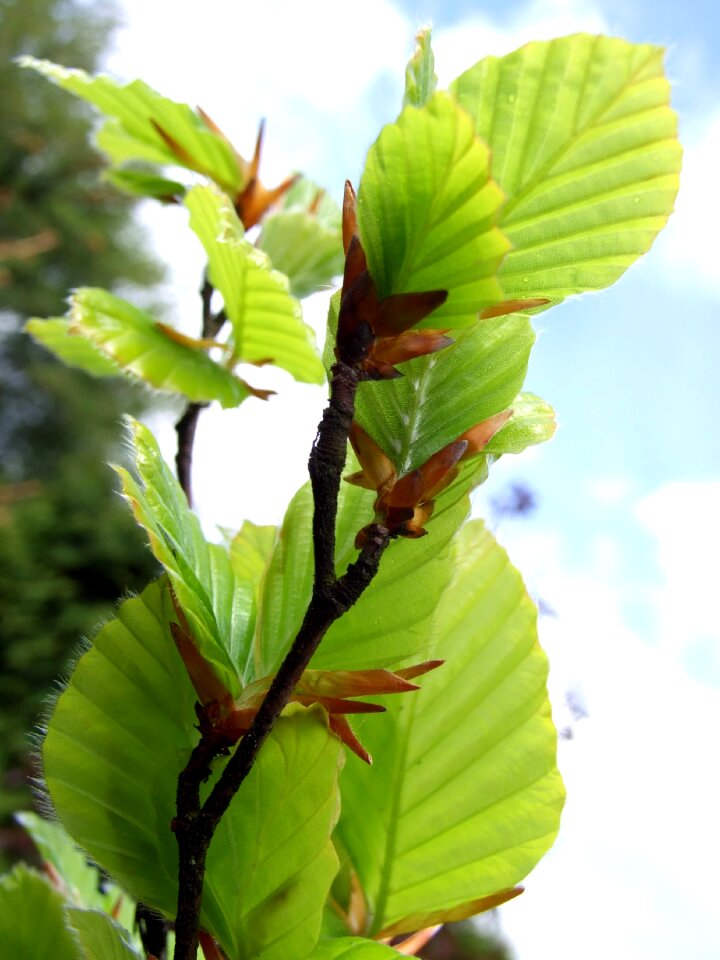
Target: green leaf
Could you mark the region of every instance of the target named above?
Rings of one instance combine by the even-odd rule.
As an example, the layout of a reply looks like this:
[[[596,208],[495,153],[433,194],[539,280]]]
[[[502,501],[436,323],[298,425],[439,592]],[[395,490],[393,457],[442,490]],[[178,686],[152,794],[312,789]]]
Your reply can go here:
[[[78,938],[83,952],[84,960],[144,960],[146,954],[136,951],[128,937],[127,931],[106,914],[97,911],[68,908],[67,913],[68,919]]]
[[[496,434],[484,449],[485,454],[495,455],[520,453],[528,447],[548,440],[553,436],[556,426],[554,409],[545,401],[530,392],[522,392],[512,402],[512,416],[505,426]]]
[[[186,185],[178,181],[168,179],[152,173],[131,169],[114,167],[104,172],[104,179],[120,190],[133,196],[148,197],[168,202],[174,202],[185,195]]]
[[[437,77],[434,71],[434,57],[431,45],[431,28],[422,28],[416,35],[416,48],[406,68],[403,107],[409,106],[420,107],[424,106],[434,93],[437,87]]]
[[[351,937],[345,937],[324,941],[318,944],[308,960],[391,960],[403,955],[392,948],[383,944],[361,938]]]
[[[64,900],[60,893],[54,889],[46,878],[22,864],[18,864],[11,872],[0,877],[0,956],[13,960],[46,960],[51,957],[55,960],[81,960],[81,955],[73,937],[65,923]]]
[[[243,227],[229,199],[212,187],[194,187],[186,196],[185,203],[190,212],[190,225],[200,240],[208,256],[210,280],[223,297],[226,313],[232,325],[232,358],[236,361],[272,363],[288,371],[296,380],[321,384],[324,380],[324,369],[314,346],[312,331],[303,321],[300,303],[289,294],[287,278],[273,269],[266,255],[245,239]]]
[[[371,915],[370,932],[374,935],[394,924],[397,932],[424,925],[419,920],[516,886],[551,845],[557,832],[565,792],[556,766],[556,738],[546,689],[547,661],[536,640],[536,610],[509,559],[479,521],[468,524],[460,534],[452,582],[439,601],[433,625],[437,655],[446,658],[444,667],[422,680],[422,689],[408,697],[387,700],[388,714],[365,719],[361,737],[376,759],[372,769],[349,760],[341,781],[343,808],[338,833],[361,880]]]
[[[162,391],[182,394],[194,402],[218,400],[224,408],[237,406],[252,393],[246,383],[215,362],[201,350],[171,336],[148,314],[107,291],[96,288],[80,288],[73,294],[69,314],[69,331],[79,333],[88,339],[123,370]]]
[[[171,606],[165,581],[149,586],[141,596],[125,601],[80,660],[51,717],[43,749],[45,779],[52,803],[71,836],[111,875],[137,898],[173,917],[177,898],[177,850],[171,829],[177,777],[197,739],[194,692],[170,634]],[[201,925],[220,941],[230,960],[303,958],[311,951],[319,930],[322,910],[337,864],[329,839],[338,811],[337,777],[343,753],[339,740],[329,733],[323,708],[294,708],[281,718],[248,777],[219,826],[209,849]],[[213,780],[225,761],[220,759],[215,766]]]
[[[67,90],[98,107],[110,120],[98,137],[98,144],[117,163],[130,159],[183,166],[206,175],[234,196],[242,185],[242,175],[236,154],[230,144],[211,130],[189,106],[166,99],[139,79],[123,85],[105,75],[91,76],[81,70],[68,69],[48,61],[26,56],[19,58],[20,65],[35,70]],[[174,151],[159,131],[158,126],[179,146]]]
[[[464,431],[510,406],[521,388],[525,378],[530,351],[535,339],[529,318],[521,314],[510,314],[483,320],[464,330],[453,332],[454,344],[435,354],[402,364],[403,379],[360,384],[356,407],[356,419],[383,449],[403,475],[425,463],[432,454],[460,436]]]
[[[340,228],[328,229],[312,214],[296,208],[272,213],[264,219],[257,245],[268,255],[274,266],[288,277],[292,293],[299,298],[305,297],[330,284],[332,280],[342,274],[344,261]]]
[[[43,859],[54,867],[65,885],[65,895],[67,900],[82,907],[99,908],[107,913],[119,911],[118,919],[129,928],[134,923],[134,904],[114,885],[106,882],[102,883],[99,872],[95,866],[89,864],[85,855],[79,850],[60,824],[48,822],[31,812],[16,813],[15,818],[31,836]]]
[[[116,376],[122,373],[120,366],[85,337],[70,329],[70,321],[65,318],[32,318],[25,324],[25,330],[37,341],[53,353],[66,364],[79,368],[95,376]]]
[[[547,42],[530,43],[505,58],[487,57],[458,78],[451,87],[452,94],[473,119],[478,136],[486,140],[492,153],[492,174],[507,196],[500,224],[514,246],[499,272],[506,296],[549,296],[557,301],[575,293],[602,288],[614,282],[651,244],[673,209],[682,152],[676,136],[677,118],[669,106],[669,84],[663,74],[663,49],[606,37],[579,34]]]
[[[255,618],[255,583],[249,578],[236,576],[226,547],[206,542],[196,515],[189,509],[185,495],[162,456],[157,442],[147,427],[129,418],[135,461],[137,481],[123,468],[115,468],[122,479],[123,492],[139,524],[147,532],[152,552],[168,573],[175,594],[191,627],[196,644],[230,692],[237,697],[241,688],[242,669],[248,657]]]
[[[490,152],[475,134],[471,118],[445,94],[436,93],[422,109],[407,107],[396,122],[385,127],[369,152],[358,195],[358,224],[370,271],[381,298],[396,293],[442,289],[449,291],[448,301],[417,326],[431,328],[464,326],[474,323],[480,310],[503,299],[503,294],[495,274],[510,244],[496,226],[504,196],[490,177]]]
[[[407,660],[430,654],[432,647],[430,624],[437,602],[451,575],[451,560],[447,546],[469,512],[468,491],[487,473],[484,457],[467,464],[458,481],[438,498],[435,511],[428,525],[428,536],[418,540],[397,539],[385,552],[378,573],[357,603],[332,625],[310,664],[313,669],[356,669],[394,667]],[[255,675],[260,677],[276,671],[299,628],[311,596],[313,567],[312,552],[312,493],[307,483],[290,502],[264,582],[253,656]],[[336,569],[341,574],[358,555],[353,543],[359,530],[373,519],[374,493],[343,482],[340,492],[337,524]]]

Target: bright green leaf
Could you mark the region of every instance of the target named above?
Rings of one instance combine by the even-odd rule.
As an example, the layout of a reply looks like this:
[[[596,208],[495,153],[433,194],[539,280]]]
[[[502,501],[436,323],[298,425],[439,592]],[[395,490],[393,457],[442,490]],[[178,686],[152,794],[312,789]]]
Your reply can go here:
[[[65,318],[50,318],[46,319],[32,318],[25,324],[25,330],[36,340],[67,364],[81,369],[95,376],[116,376],[122,373],[121,367],[83,335],[70,329],[70,321]]]
[[[110,120],[106,126],[109,136],[99,135],[98,143],[116,163],[131,159],[183,166],[206,175],[234,196],[242,185],[242,172],[233,148],[221,137],[211,130],[189,106],[163,97],[139,79],[123,85],[105,75],[91,76],[81,70],[69,69],[50,62],[29,57],[21,57],[19,63],[44,75],[62,87],[98,107]],[[174,151],[159,131],[158,126],[179,146]]]
[[[197,739],[194,692],[168,629],[173,614],[165,580],[147,587],[142,596],[125,601],[80,660],[51,717],[43,749],[45,780],[53,805],[69,833],[103,868],[137,898],[173,917],[177,899],[177,850],[171,829],[177,777]],[[342,756],[340,741],[329,733],[323,709],[295,707],[282,717],[219,826],[209,850],[201,925],[219,939],[230,960],[286,958],[300,960],[310,952],[319,931],[322,910],[337,864],[329,839],[338,808],[336,780]]]
[[[355,669],[393,667],[410,658],[422,658],[431,652],[430,622],[439,598],[451,575],[451,561],[447,545],[469,512],[468,492],[486,473],[484,457],[467,464],[458,481],[438,498],[436,509],[428,525],[428,536],[418,540],[399,539],[390,545],[382,559],[378,573],[360,599],[342,618],[333,623],[310,664],[314,669]],[[265,579],[254,648],[254,674],[259,677],[275,671],[294,638],[305,614],[312,590],[312,496],[309,484],[301,488],[289,505]],[[359,530],[373,519],[373,492],[342,482],[340,493],[337,526],[336,568],[341,574],[358,555],[353,543]],[[346,474],[354,469],[349,462]]]
[[[509,453],[518,453],[530,446],[549,440],[555,432],[556,424],[554,411],[550,404],[533,394],[524,392],[518,395],[512,402],[512,416],[505,426],[493,438],[483,451],[487,454],[498,455]]]
[[[146,954],[136,951],[125,929],[106,914],[96,911],[71,908],[66,911],[69,922],[76,934],[82,948],[84,960],[144,960]]]
[[[407,107],[396,122],[385,127],[369,152],[358,195],[358,223],[370,271],[381,297],[404,292],[444,289],[449,293],[446,303],[417,326],[429,328],[465,326],[474,323],[480,310],[503,299],[503,294],[495,274],[510,244],[496,226],[504,196],[490,176],[490,153],[476,135],[470,117],[445,94],[436,93],[422,109]]]
[[[54,889],[46,878],[20,863],[11,872],[0,877],[0,956],[9,960],[46,960],[51,957],[55,960],[82,960],[79,949],[65,922],[64,900],[60,893]]]
[[[487,141],[492,154],[492,174],[507,196],[500,224],[514,246],[501,268],[500,278],[507,297],[546,296],[559,300],[572,294],[609,286],[649,247],[671,213],[678,186],[681,151],[676,135],[677,117],[669,106],[669,85],[663,73],[663,49],[612,38],[579,34],[547,42],[530,43],[505,58],[487,57],[458,78],[451,87],[452,94],[473,119],[478,136]]]
[[[117,188],[133,196],[148,197],[168,202],[172,202],[184,196],[186,189],[186,185],[178,181],[167,179],[156,174],[131,169],[114,167],[105,172],[104,179],[112,184]]]
[[[535,338],[529,319],[520,313],[483,320],[464,330],[453,332],[455,343],[443,351],[402,364],[403,379],[360,384],[356,408],[356,419],[386,452],[402,476],[425,463],[432,454],[457,438],[467,429],[510,406],[521,388],[525,378],[530,351]]]
[[[201,350],[179,341],[164,331],[150,315],[107,291],[95,288],[81,288],[73,294],[69,314],[69,330],[85,336],[122,369],[161,391],[180,393],[196,403],[217,400],[225,407],[237,406],[250,395],[250,388],[240,379],[214,361]]]
[[[258,239],[258,247],[268,255],[274,266],[288,277],[292,293],[299,298],[307,296],[330,284],[332,280],[343,273],[344,259],[340,229],[329,229],[323,226],[315,216],[302,210],[289,209],[272,213],[263,220],[262,230]]]
[[[325,941],[318,944],[308,960],[391,960],[402,955],[392,948],[383,944],[361,938],[351,937],[344,937]]]
[[[536,610],[506,555],[479,521],[466,525],[459,539],[452,582],[439,601],[434,622],[437,655],[446,659],[445,665],[421,681],[421,690],[411,696],[387,700],[388,714],[366,718],[360,734],[376,760],[372,769],[350,758],[342,779],[343,810],[339,829],[341,841],[349,853],[368,899],[373,934],[408,917],[431,915],[515,886],[534,866],[556,837],[564,794],[556,763],[556,737],[546,690],[547,660],[537,644]]]
[[[237,697],[241,688],[242,669],[248,657],[255,615],[255,585],[252,580],[236,576],[226,547],[206,542],[196,515],[189,509],[185,495],[162,456],[157,443],[149,429],[137,421],[130,420],[137,481],[124,469],[116,468],[122,480],[123,490],[137,521],[147,532],[153,553],[167,571],[176,596],[190,625],[197,646],[230,691]]]
[[[434,57],[431,45],[431,28],[422,28],[416,36],[416,48],[406,68],[405,77],[405,90],[403,102],[403,106],[409,106],[420,107],[424,106],[434,93],[437,86],[437,77],[434,71]]]
[[[202,243],[208,257],[210,280],[223,297],[225,310],[232,327],[232,358],[236,361],[272,363],[286,370],[297,380],[321,384],[325,378],[323,368],[314,346],[312,331],[303,321],[300,303],[289,294],[287,278],[273,269],[266,255],[245,239],[243,227],[229,199],[212,187],[196,187],[187,193],[185,202],[190,212],[190,225]]]

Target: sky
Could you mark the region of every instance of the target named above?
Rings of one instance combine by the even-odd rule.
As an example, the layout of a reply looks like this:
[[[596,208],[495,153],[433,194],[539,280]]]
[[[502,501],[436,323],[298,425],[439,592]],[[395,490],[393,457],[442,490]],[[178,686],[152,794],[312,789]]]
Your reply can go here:
[[[720,645],[717,544],[720,540],[720,398],[716,370],[720,347],[718,256],[720,137],[720,9],[712,0],[551,0],[547,2],[368,0],[361,5],[323,0],[176,4],[170,18],[165,4],[124,0],[126,22],[106,66],[123,79],[141,76],[167,96],[202,105],[247,154],[260,117],[267,117],[265,176],[270,184],[299,167],[339,199],[344,178],[358,182],[366,150],[383,124],[394,119],[401,99],[404,69],[417,27],[431,20],[441,87],[485,54],[505,54],[525,42],[584,30],[664,45],[686,156],[676,212],[651,251],[610,290],[574,299],[540,316],[526,387],[552,402],[560,425],[553,442],[497,464],[473,508],[480,516],[513,481],[531,486],[539,506],[529,518],[496,521],[496,533],[549,613],[541,620],[541,638],[552,662],[551,686],[559,725],[571,722],[564,695],[570,689],[587,714],[559,746],[569,797],[559,841],[527,881],[525,894],[501,910],[501,922],[519,960],[677,960],[716,960],[720,953],[717,907],[720,790],[716,738],[720,722]],[[196,499],[206,529],[237,526],[246,515],[258,522],[277,522],[289,497],[305,478],[306,457],[324,401],[324,390],[294,384],[278,373],[279,396],[261,409],[251,400],[238,411],[205,413],[196,446]],[[172,282],[162,293],[170,317],[192,333],[198,326],[201,249],[184,231],[183,211],[147,207],[142,216],[173,269]],[[321,293],[306,303],[306,318],[322,332],[328,297]],[[156,423],[172,456],[171,422]]]

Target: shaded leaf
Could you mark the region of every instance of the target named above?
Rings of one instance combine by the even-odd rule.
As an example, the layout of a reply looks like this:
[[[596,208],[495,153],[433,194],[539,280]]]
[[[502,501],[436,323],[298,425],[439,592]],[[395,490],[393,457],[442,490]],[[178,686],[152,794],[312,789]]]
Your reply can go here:
[[[491,147],[493,176],[507,196],[500,223],[513,246],[499,273],[507,296],[544,295],[558,300],[575,293],[604,287],[615,281],[633,261],[647,250],[673,210],[682,153],[676,136],[677,118],[669,106],[670,87],[663,73],[663,49],[607,37],[580,34],[546,42],[534,42],[505,57],[488,57],[458,77],[450,91],[474,120],[476,132]]]
[[[65,922],[64,899],[46,878],[22,864],[18,864],[11,872],[0,877],[0,956],[13,960],[46,960],[51,957],[55,960],[82,960],[82,955]]]
[[[402,956],[397,951],[388,946],[362,938],[350,937],[345,937],[336,939],[321,941],[307,960],[389,960]]]
[[[305,297],[330,284],[333,279],[342,274],[344,261],[340,226],[333,229],[326,227],[313,214],[297,209],[288,209],[269,214],[265,219],[257,244],[270,258],[274,267],[287,275],[292,293],[299,298]]]
[[[174,202],[185,195],[186,185],[178,181],[168,179],[152,173],[131,169],[114,167],[105,172],[104,179],[120,190],[133,196],[148,197],[169,202]]]
[[[177,899],[177,849],[171,829],[177,776],[197,739],[194,692],[168,629],[173,613],[166,581],[149,586],[140,597],[125,601],[80,660],[50,719],[42,754],[48,792],[58,814],[73,838],[136,898],[173,917]],[[248,777],[219,826],[209,849],[201,925],[218,939],[230,960],[283,957],[301,959],[311,951],[319,930],[322,908],[338,863],[328,841],[338,810],[336,779],[343,752],[339,741],[328,732],[325,711],[296,707],[281,718]],[[219,760],[214,770],[218,774],[224,762]]]
[[[80,943],[84,960],[144,960],[145,954],[136,950],[129,938],[126,930],[106,914],[96,911],[71,908],[67,910],[68,921],[75,932]]]
[[[115,468],[122,480],[123,492],[138,522],[147,533],[152,551],[168,574],[178,601],[191,627],[195,644],[230,692],[236,696],[241,688],[242,669],[248,657],[255,617],[255,583],[250,579],[236,575],[226,547],[206,542],[197,517],[188,507],[185,495],[162,456],[157,442],[148,428],[136,421],[128,419],[131,430],[137,480],[124,468]]]
[[[229,199],[223,194],[211,187],[194,187],[186,196],[185,203],[190,212],[190,225],[202,243],[208,257],[210,280],[223,297],[226,312],[232,328],[232,361],[272,363],[286,370],[299,381],[322,384],[324,378],[322,364],[315,349],[312,331],[303,321],[300,303],[289,294],[287,278],[273,269],[266,255],[245,239],[243,227]]]
[[[90,102],[110,118],[98,136],[98,144],[116,164],[129,160],[145,160],[161,164],[181,165],[206,175],[234,195],[242,184],[242,175],[236,154],[227,141],[213,132],[189,106],[163,97],[139,79],[124,85],[105,75],[91,76],[81,70],[69,69],[50,62],[29,57],[21,57],[19,63],[42,74],[63,88]],[[171,149],[170,140],[180,149]]]
[[[474,323],[480,310],[504,298],[495,274],[510,245],[496,226],[504,196],[490,177],[488,148],[476,137],[471,119],[447,95],[436,93],[422,109],[407,107],[396,122],[385,127],[369,151],[358,194],[358,217],[361,239],[379,298],[394,294],[442,289],[450,292],[445,303],[419,326],[431,328],[464,326]]]
[[[37,341],[53,353],[65,363],[83,370],[95,376],[117,376],[123,372],[120,366],[84,336],[70,329],[70,321],[65,318],[32,318],[25,324],[25,330]]]
[[[386,715],[366,718],[361,733],[377,761],[370,769],[350,758],[342,779],[343,807],[339,836],[360,878],[371,914],[370,932],[412,930],[421,915],[436,921],[445,910],[449,917],[460,905],[513,888],[533,867],[556,837],[564,794],[556,763],[556,735],[546,691],[547,660],[537,644],[535,609],[515,568],[479,521],[466,525],[458,539],[453,579],[439,600],[433,626],[437,654],[447,660],[442,669],[424,679],[422,690],[401,701],[388,701]]]
[[[48,822],[30,811],[16,813],[15,818],[31,836],[42,857],[57,873],[59,881],[64,884],[63,894],[66,900],[81,907],[99,908],[107,913],[111,912],[129,928],[133,925],[134,905],[130,899],[112,883],[102,882],[98,869],[89,863],[85,854],[79,850],[60,824]]]
[[[94,344],[123,370],[162,391],[179,393],[196,402],[217,400],[225,407],[236,407],[253,392],[246,383],[218,364],[203,352],[172,336],[148,314],[107,291],[95,288],[81,288],[73,294],[69,314],[69,331],[80,333]]]

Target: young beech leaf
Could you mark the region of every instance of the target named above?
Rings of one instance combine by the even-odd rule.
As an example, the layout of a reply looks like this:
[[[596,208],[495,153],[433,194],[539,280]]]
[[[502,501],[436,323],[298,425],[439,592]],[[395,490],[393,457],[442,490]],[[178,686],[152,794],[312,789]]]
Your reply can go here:
[[[80,942],[83,953],[83,960],[145,960],[145,953],[135,949],[128,931],[106,914],[96,911],[71,908],[67,910],[69,924]]]
[[[168,574],[178,603],[189,624],[193,640],[222,683],[232,695],[238,695],[243,681],[243,670],[248,658],[255,617],[256,592],[255,569],[237,574],[225,547],[205,541],[198,518],[188,507],[185,495],[161,454],[157,442],[148,428],[136,421],[128,418],[134,455],[136,478],[123,468],[116,468],[122,482],[123,493],[140,525],[147,533],[151,549]]]
[[[303,322],[300,304],[289,292],[287,278],[273,269],[268,257],[245,238],[243,227],[228,197],[212,187],[194,187],[186,196],[185,203],[190,212],[190,225],[203,245],[209,260],[208,269],[210,280],[223,297],[225,310],[231,325],[231,365],[236,362],[269,362],[286,370],[298,381],[322,384],[324,378],[323,366],[315,348],[312,330]]]
[[[435,93],[423,108],[406,107],[396,122],[385,127],[369,151],[358,194],[358,217],[360,237],[367,256],[369,271],[381,299],[394,294],[434,290],[448,290],[447,301],[420,325],[426,327],[460,328],[476,322],[479,311],[504,299],[496,274],[510,244],[496,226],[504,196],[490,176],[490,153],[476,135],[471,119],[447,94]]]
[[[105,75],[91,76],[81,70],[69,69],[50,62],[25,56],[19,59],[20,65],[36,70],[63,88],[90,102],[110,118],[98,135],[98,144],[116,164],[130,160],[143,160],[166,165],[183,166],[207,176],[233,195],[242,187],[244,178],[238,157],[231,145],[187,105],[164,98],[139,79],[124,85]]]
[[[416,48],[406,68],[405,75],[405,89],[403,101],[403,106],[421,107],[425,105],[437,88],[437,77],[434,71],[434,57],[431,45],[431,29],[427,27],[419,30],[416,36]]]
[[[26,332],[65,363],[83,370],[94,376],[117,376],[122,374],[122,369],[111,357],[106,355],[88,339],[78,332],[71,331],[69,319],[54,317],[49,319],[31,318],[25,325]]]
[[[478,520],[467,525],[458,538],[451,582],[438,601],[432,627],[438,655],[447,659],[441,671],[424,679],[422,689],[410,698],[386,702],[389,711],[380,718],[366,717],[361,731],[376,760],[370,769],[350,758],[342,779],[342,808],[339,836],[360,879],[368,906],[370,935],[402,933],[471,914],[505,899],[551,845],[557,832],[564,794],[556,763],[556,737],[546,690],[547,662],[537,643],[535,607],[506,555]]]
[[[55,960],[85,960],[82,953],[66,923],[64,898],[48,879],[23,864],[18,864],[11,872],[0,877],[0,956],[9,960],[46,960],[51,957]]]
[[[70,334],[78,334],[87,339],[123,371],[162,391],[182,394],[194,402],[219,401],[223,407],[236,407],[249,396],[257,392],[237,376],[217,363],[205,353],[154,320],[150,315],[107,291],[95,288],[80,288],[73,293],[68,314]]]
[[[341,937],[336,939],[326,940],[320,942],[307,960],[398,960],[402,955],[389,946],[362,938],[350,937]]]
[[[506,296],[549,296],[556,302],[569,295],[610,285],[649,247],[673,210],[682,153],[677,137],[677,117],[669,106],[670,87],[663,73],[663,49],[648,45],[635,45],[616,38],[580,34],[545,42],[533,42],[504,57],[487,57],[459,77],[451,86],[451,93],[473,120],[477,135],[487,142],[492,154],[492,175],[507,196],[500,222],[513,247],[498,273]]]
[[[178,773],[198,739],[195,694],[169,629],[175,616],[165,578],[121,605],[116,618],[103,628],[78,663],[51,716],[42,752],[46,785],[55,810],[73,839],[133,896],[172,918],[177,900],[177,847],[171,830]],[[310,954],[319,933],[322,910],[338,863],[329,839],[340,808],[336,780],[343,760],[342,744],[330,733],[323,708],[294,707],[281,717],[252,770],[220,824],[209,849],[201,926],[219,940],[229,960],[303,958]],[[225,761],[217,761],[208,790]]]

